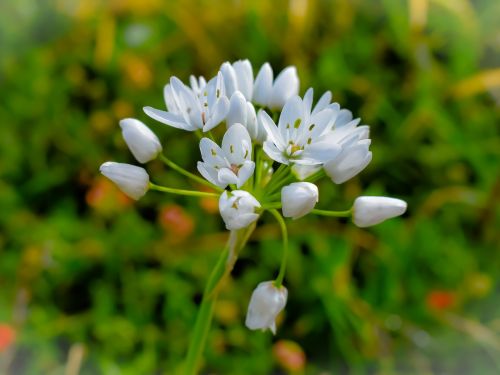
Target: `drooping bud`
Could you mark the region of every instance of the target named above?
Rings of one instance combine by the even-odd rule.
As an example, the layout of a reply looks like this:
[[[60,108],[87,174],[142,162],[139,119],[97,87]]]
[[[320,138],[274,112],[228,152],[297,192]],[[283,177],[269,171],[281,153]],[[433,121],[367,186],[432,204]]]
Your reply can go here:
[[[111,162],[106,162],[101,165],[100,170],[101,173],[115,183],[125,194],[134,199],[137,200],[145,195],[149,187],[149,176],[145,169],[130,164]]]
[[[122,135],[130,150],[136,159],[141,163],[145,163],[156,158],[158,154],[163,150],[160,142],[156,135],[143,123],[137,119],[127,118],[120,121],[120,126],[122,129]]]
[[[402,200],[394,198],[379,196],[362,196],[355,199],[353,207],[353,222],[359,227],[369,227],[380,223],[388,219],[402,215],[406,211],[407,203]]]
[[[245,323],[248,328],[252,330],[262,329],[263,330],[270,329],[275,335],[276,331],[276,316],[282,311],[286,304],[288,293],[287,289],[283,286],[279,287],[279,288],[275,286],[274,281],[267,281],[259,284],[252,294],[249,305]]]
[[[258,219],[259,215],[255,211],[255,209],[261,207],[260,203],[248,192],[241,190],[235,190],[231,192],[225,191],[221,194],[219,201],[219,210],[222,218],[228,230],[235,230],[245,228]]]
[[[317,186],[312,183],[306,182],[295,182],[282,188],[281,194],[282,212],[284,217],[288,217],[296,219],[306,215],[314,208],[319,199],[319,194]]]

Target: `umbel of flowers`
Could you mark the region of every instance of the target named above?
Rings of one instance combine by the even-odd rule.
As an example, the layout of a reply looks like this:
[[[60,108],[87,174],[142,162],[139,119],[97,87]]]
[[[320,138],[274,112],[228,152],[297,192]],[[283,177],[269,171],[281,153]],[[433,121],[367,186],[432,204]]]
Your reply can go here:
[[[315,208],[321,198],[315,182],[322,178],[330,178],[333,184],[340,184],[354,177],[368,165],[372,159],[368,125],[360,125],[360,118],[353,118],[351,112],[332,101],[332,93],[326,92],[315,102],[312,88],[308,89],[303,97],[299,96],[299,81],[295,67],[287,67],[275,77],[271,66],[266,62],[255,75],[251,64],[247,59],[231,63],[224,63],[217,74],[208,81],[204,78],[191,76],[189,86],[173,76],[164,88],[165,109],[145,107],[144,112],[153,119],[174,128],[195,133],[199,140],[200,158],[197,164],[198,175],[183,169],[162,153],[162,147],[157,137],[145,124],[135,119],[124,119],[120,123],[124,139],[139,164],[159,157],[171,168],[198,183],[212,188],[213,192],[184,190],[153,184],[144,168],[127,164],[108,162],[101,165],[100,171],[133,199],[139,199],[149,190],[192,196],[213,196],[218,198],[221,217],[230,233],[228,243],[207,284],[185,363],[184,373],[196,373],[210,322],[219,284],[230,272],[240,249],[244,246],[260,217],[267,211],[279,222],[283,237],[283,257],[276,279],[261,282],[253,292],[249,302],[246,324],[248,328],[276,331],[275,317],[285,308],[288,292],[283,284],[288,248],[287,227],[284,218],[297,219],[309,214],[352,218],[353,223],[360,227],[367,227],[404,213],[407,205],[400,199],[372,196],[357,197],[350,209],[338,211]]]

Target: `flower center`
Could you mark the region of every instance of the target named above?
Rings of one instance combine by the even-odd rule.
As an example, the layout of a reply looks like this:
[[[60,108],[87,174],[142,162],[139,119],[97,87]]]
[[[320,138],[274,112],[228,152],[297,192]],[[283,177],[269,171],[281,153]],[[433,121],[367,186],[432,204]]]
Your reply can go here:
[[[233,173],[237,175],[238,175],[239,169],[242,167],[240,166],[241,165],[231,164],[230,168]]]
[[[286,150],[287,157],[288,156],[294,156],[294,154],[299,153],[299,154],[304,150],[304,146],[294,143],[291,140]]]

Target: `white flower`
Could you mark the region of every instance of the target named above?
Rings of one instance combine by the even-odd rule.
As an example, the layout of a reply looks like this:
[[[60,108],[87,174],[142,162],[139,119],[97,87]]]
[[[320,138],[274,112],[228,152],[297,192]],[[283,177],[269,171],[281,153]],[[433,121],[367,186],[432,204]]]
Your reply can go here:
[[[229,111],[226,117],[227,126],[229,127],[236,123],[240,123],[246,127],[252,140],[261,143],[266,139],[267,135],[266,131],[257,119],[256,113],[253,104],[245,99],[244,95],[241,92],[237,91],[231,96],[229,107]]]
[[[252,294],[249,305],[245,323],[248,328],[252,330],[262,329],[263,330],[270,329],[275,335],[276,331],[276,325],[275,320],[277,316],[285,306],[286,304],[288,293],[287,289],[282,285],[279,289],[274,285],[274,281],[267,281],[259,284]]]
[[[258,219],[259,215],[255,213],[255,209],[261,207],[261,206],[257,199],[247,192],[242,190],[235,190],[231,192],[225,191],[221,194],[219,201],[219,210],[222,218],[228,230],[235,230],[245,228]]]
[[[306,215],[314,208],[319,199],[319,194],[317,186],[308,182],[297,182],[283,187],[281,191],[281,199],[283,216],[296,219]]]
[[[249,60],[240,60],[231,64],[228,62],[223,63],[220,69],[224,79],[227,97],[231,97],[236,91],[242,92],[241,93],[248,102],[252,99],[254,82],[253,81],[253,69]]]
[[[353,206],[353,222],[359,227],[368,227],[382,222],[388,219],[401,215],[406,211],[407,205],[405,201],[399,199],[380,196],[361,196],[356,199]]]
[[[288,99],[298,94],[299,88],[299,80],[295,66],[289,66],[282,71],[273,82],[273,71],[269,63],[265,63],[259,71],[255,80],[253,88],[253,102],[274,109],[282,109]]]
[[[252,151],[252,143],[248,132],[244,126],[240,124],[235,124],[226,131],[222,141],[222,148],[210,139],[206,138],[201,139],[200,144],[200,149],[203,162],[198,162],[197,166],[199,171],[207,180],[224,189],[228,184],[235,184],[239,188],[243,185],[254,172],[255,164],[251,159]]]
[[[136,159],[141,163],[145,163],[156,158],[158,154],[163,150],[160,142],[156,135],[143,123],[137,119],[127,118],[120,121],[120,126],[122,129],[122,135],[130,150]]]
[[[324,169],[327,175],[337,184],[343,183],[356,175],[364,169],[372,161],[372,154],[369,148],[371,141],[369,138],[369,127],[366,125],[358,126],[360,119],[353,120],[351,112],[347,110],[340,110],[337,116],[331,135],[331,141],[341,146],[342,150],[337,156],[324,164]]]
[[[306,93],[303,100],[299,96],[294,96],[287,101],[280,115],[278,127],[265,111],[259,112],[259,118],[267,132],[268,140],[264,142],[263,148],[267,155],[274,160],[284,164],[295,163],[305,165],[312,165],[321,164],[336,157],[341,150],[341,146],[331,140],[332,136],[331,130],[333,126],[338,112],[331,106],[320,101],[315,108],[311,111],[313,92],[310,88]]]
[[[130,164],[111,162],[106,162],[101,165],[100,170],[101,173],[112,181],[126,194],[133,199],[137,200],[143,196],[147,191],[149,187],[149,176],[145,169]]]
[[[225,94],[225,86],[221,72],[206,84],[204,79],[201,77],[197,80],[193,76],[191,79],[191,87],[186,86],[177,77],[172,77],[169,84],[164,87],[164,95],[167,111],[160,110],[150,107],[144,107],[144,112],[152,118],[167,125],[177,128],[189,131],[194,131],[201,128],[205,132],[212,129],[224,120],[229,108],[229,101]]]

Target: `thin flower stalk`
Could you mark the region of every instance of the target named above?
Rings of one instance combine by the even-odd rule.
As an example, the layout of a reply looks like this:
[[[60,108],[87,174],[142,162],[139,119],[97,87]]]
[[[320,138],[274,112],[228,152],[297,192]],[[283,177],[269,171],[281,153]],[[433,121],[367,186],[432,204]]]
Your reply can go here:
[[[255,224],[238,231],[231,231],[224,250],[220,255],[215,266],[210,275],[204,291],[202,301],[199,308],[193,330],[190,339],[190,343],[184,363],[182,374],[189,375],[193,375],[197,374],[200,367],[200,363],[213,317],[213,313],[220,288],[224,281],[229,275],[237,259],[239,253],[245,246],[250,236],[255,228]]]

